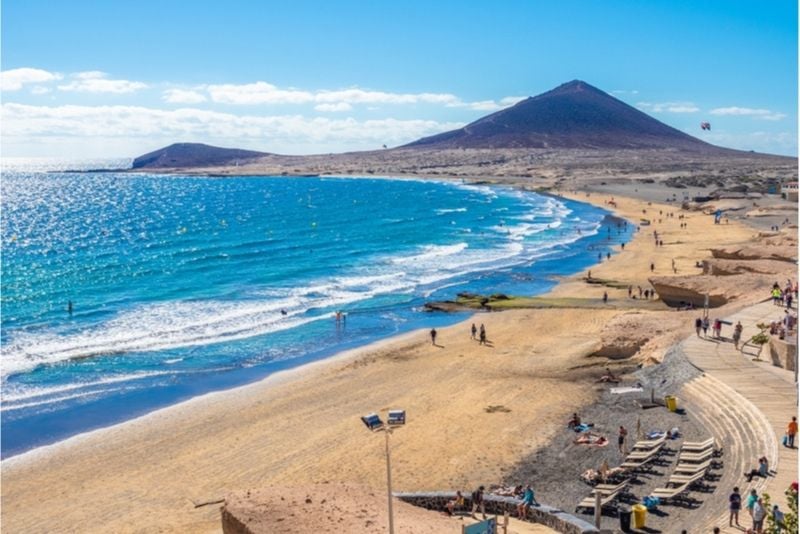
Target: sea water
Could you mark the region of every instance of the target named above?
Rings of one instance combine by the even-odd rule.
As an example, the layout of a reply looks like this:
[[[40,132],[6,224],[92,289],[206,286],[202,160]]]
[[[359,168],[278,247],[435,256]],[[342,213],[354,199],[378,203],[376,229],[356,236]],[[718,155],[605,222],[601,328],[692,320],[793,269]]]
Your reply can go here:
[[[402,332],[463,321],[467,314],[429,313],[422,308],[426,301],[452,299],[460,292],[536,295],[554,286],[557,277],[584,270],[629,237],[631,228],[601,209],[586,204],[511,188],[442,181],[320,177],[194,177],[112,173],[48,172],[5,169],[2,182],[2,405],[2,456],[6,457],[89,430],[114,424],[197,395],[248,383],[270,374]]]

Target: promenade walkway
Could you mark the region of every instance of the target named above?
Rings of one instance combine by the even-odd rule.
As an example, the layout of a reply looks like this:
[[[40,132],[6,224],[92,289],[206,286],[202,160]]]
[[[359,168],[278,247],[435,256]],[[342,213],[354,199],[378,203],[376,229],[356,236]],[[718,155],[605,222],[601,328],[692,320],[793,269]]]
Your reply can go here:
[[[709,429],[725,446],[725,476],[719,481],[714,501],[720,511],[707,514],[708,522],[698,532],[710,532],[712,526],[720,526],[724,532],[742,532],[728,527],[727,496],[736,484],[744,492],[752,489],[769,493],[773,501],[786,510],[785,489],[798,477],[798,450],[784,447],[780,442],[785,432],[786,425],[793,415],[797,415],[797,391],[793,372],[774,366],[768,357],[763,361],[752,361],[752,346],[743,353],[735,348],[730,339],[733,326],[723,328],[723,341],[693,336],[682,343],[681,348],[691,363],[703,371],[705,375],[686,384],[680,394],[692,405],[703,407],[704,421]],[[754,325],[782,318],[785,312],[770,301],[750,307],[727,318],[734,324],[740,320],[744,328],[742,340],[748,340],[760,330]],[[748,484],[742,475],[745,471],[757,466],[756,461],[761,455],[766,455],[775,474],[765,480],[756,478]],[[749,516],[744,511],[739,522],[746,527],[752,526]]]

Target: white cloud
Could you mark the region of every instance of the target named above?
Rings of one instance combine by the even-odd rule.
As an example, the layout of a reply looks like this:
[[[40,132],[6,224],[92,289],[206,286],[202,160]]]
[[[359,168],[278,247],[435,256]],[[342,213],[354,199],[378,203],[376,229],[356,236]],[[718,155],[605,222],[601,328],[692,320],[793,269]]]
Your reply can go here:
[[[263,81],[246,84],[225,84],[208,86],[209,97],[213,102],[226,104],[249,105],[268,104],[272,105],[317,103],[316,109],[320,111],[343,111],[351,109],[353,104],[365,104],[371,106],[378,104],[406,105],[421,104],[434,104],[449,107],[463,107],[477,110],[494,111],[515,103],[525,97],[507,97],[498,102],[491,100],[472,102],[466,102],[455,95],[448,93],[399,93],[351,88],[336,90],[325,90],[309,91],[292,88],[284,89]]]
[[[170,142],[181,139],[207,140],[211,139],[228,140],[231,144],[244,143],[256,139],[266,147],[301,145],[310,147],[310,151],[325,152],[327,147],[347,145],[357,147],[401,144],[425,136],[460,127],[462,123],[439,122],[430,120],[399,120],[391,118],[359,121],[352,118],[305,117],[297,115],[266,116],[250,115],[243,116],[193,108],[166,110],[134,106],[34,106],[6,102],[2,107],[3,141],[46,142],[48,138],[84,139],[89,143],[116,137],[158,139]]]
[[[62,75],[58,73],[53,73],[45,70],[33,68],[18,68],[0,72],[0,90],[5,91],[19,91],[24,85],[34,83],[43,83],[62,79]]]
[[[671,113],[694,113],[700,111],[700,108],[691,102],[665,102],[661,103],[639,102],[635,106],[643,110],[654,113],[662,113],[666,112]]]
[[[38,95],[50,93],[53,89],[43,86],[35,86],[31,88],[30,92],[35,95]]]
[[[711,115],[730,116],[749,116],[755,118],[764,120],[777,121],[785,118],[785,114],[765,109],[758,109],[732,106],[732,107],[715,108],[710,111]]]
[[[59,85],[58,89],[62,91],[66,91],[96,93],[110,93],[119,94],[130,93],[149,87],[145,83],[119,79],[109,79],[106,73],[99,71],[87,71],[73,74],[74,80],[67,84]]]
[[[499,103],[502,107],[506,107],[514,105],[519,102],[528,98],[527,96],[510,96],[500,99]]]
[[[312,93],[292,89],[284,90],[266,82],[259,81],[254,83],[237,85],[233,84],[209,85],[208,90],[212,101],[219,103],[247,105],[262,104],[300,104],[315,101]]]
[[[352,106],[346,102],[339,102],[337,103],[325,103],[317,104],[314,108],[315,110],[323,112],[337,112],[348,111],[352,110]]]
[[[169,103],[192,104],[204,102],[208,99],[204,95],[194,90],[174,89],[167,89],[162,94],[162,99]]]

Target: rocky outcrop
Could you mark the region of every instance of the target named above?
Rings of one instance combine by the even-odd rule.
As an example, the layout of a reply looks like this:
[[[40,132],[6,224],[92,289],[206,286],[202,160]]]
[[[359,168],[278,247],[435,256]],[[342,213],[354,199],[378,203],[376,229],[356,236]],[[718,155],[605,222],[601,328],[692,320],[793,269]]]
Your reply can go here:
[[[754,260],[765,259],[789,262],[797,262],[797,248],[790,245],[762,246],[752,246],[730,247],[716,249],[712,248],[710,251],[714,258],[723,259],[746,260]]]
[[[770,274],[778,275],[780,280],[789,277],[793,277],[792,273],[795,271],[795,267],[787,262],[776,260],[739,260],[719,259],[703,260],[703,274],[718,276],[727,276],[747,273]]]
[[[707,294],[709,307],[718,307],[728,303],[728,298],[723,291],[715,287],[716,283],[715,277],[703,275],[699,276],[653,277],[648,280],[662,301],[670,307],[684,307],[690,304],[697,308],[703,308]]]

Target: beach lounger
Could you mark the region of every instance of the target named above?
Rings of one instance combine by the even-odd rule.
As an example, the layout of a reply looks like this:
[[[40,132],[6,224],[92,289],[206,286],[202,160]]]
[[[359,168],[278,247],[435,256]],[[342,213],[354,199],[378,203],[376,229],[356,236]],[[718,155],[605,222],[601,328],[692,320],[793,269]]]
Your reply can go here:
[[[701,471],[689,476],[684,475],[674,474],[670,477],[666,485],[668,486],[672,485],[676,486],[680,486],[684,484],[694,484],[700,482],[705,477],[707,470],[703,470]]]
[[[636,451],[637,450],[648,451],[656,447],[658,447],[664,444],[666,440],[667,435],[665,433],[663,436],[657,439],[653,440],[637,441],[633,446],[633,450]]]
[[[712,458],[714,454],[713,450],[709,449],[704,452],[699,454],[683,452],[679,454],[678,461],[680,463],[702,463]]]
[[[702,442],[684,442],[681,447],[681,452],[688,452],[701,453],[707,450],[715,448],[715,442],[714,438],[710,438]]]
[[[649,495],[652,497],[657,497],[660,501],[666,503],[684,501],[686,502],[694,500],[685,496],[690,491],[691,483],[686,483],[674,488],[657,488]]]
[[[648,451],[635,451],[628,454],[625,461],[634,461],[643,459],[652,458],[656,457],[661,451],[664,445],[662,441],[662,443],[656,446]]]
[[[596,502],[596,495],[593,495],[582,500],[576,507],[576,511],[583,509],[594,510]],[[615,502],[622,491],[619,491],[611,493],[602,496],[601,501],[601,509]]]
[[[596,485],[592,491],[593,496],[597,491],[605,495],[619,492],[623,492],[630,482],[630,479],[627,479],[618,484],[600,484]]]
[[[626,460],[620,467],[628,471],[634,472],[637,471],[642,471],[650,468],[650,464],[656,457],[656,455],[651,455],[651,456],[641,459]]]
[[[673,472],[676,473],[680,473],[686,475],[692,475],[698,472],[703,471],[707,471],[711,466],[712,462],[711,458],[702,463],[696,464],[678,464]]]

